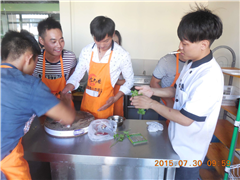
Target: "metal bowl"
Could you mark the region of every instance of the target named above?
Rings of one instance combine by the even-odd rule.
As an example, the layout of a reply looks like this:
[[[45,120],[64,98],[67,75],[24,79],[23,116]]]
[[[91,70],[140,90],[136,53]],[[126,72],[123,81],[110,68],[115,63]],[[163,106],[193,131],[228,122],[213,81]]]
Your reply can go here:
[[[108,120],[112,120],[116,122],[117,122],[117,127],[123,126],[122,125],[125,119],[126,118],[121,116],[115,115],[108,117]]]

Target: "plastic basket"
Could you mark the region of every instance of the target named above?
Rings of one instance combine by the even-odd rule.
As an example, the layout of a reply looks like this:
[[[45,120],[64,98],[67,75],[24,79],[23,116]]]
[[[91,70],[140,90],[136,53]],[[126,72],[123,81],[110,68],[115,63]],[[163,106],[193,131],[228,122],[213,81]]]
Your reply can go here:
[[[222,102],[222,105],[231,106],[235,106],[235,103],[236,99],[240,97],[240,93],[238,88],[234,86],[224,86],[224,90]]]
[[[231,165],[229,168],[228,174],[228,178],[231,180],[239,180],[240,178],[240,164],[236,164],[238,165]]]

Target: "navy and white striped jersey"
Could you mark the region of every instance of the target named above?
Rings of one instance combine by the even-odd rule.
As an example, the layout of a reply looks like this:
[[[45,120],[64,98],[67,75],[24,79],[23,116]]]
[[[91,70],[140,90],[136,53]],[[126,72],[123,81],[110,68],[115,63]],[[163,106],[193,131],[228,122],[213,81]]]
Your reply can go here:
[[[77,60],[75,54],[72,52],[64,49],[62,52],[64,74],[66,81],[69,77],[70,70],[76,66],[77,62]],[[50,63],[46,58],[45,61],[45,77],[48,79],[57,79],[62,77],[61,70],[60,58],[57,63]],[[34,71],[33,76],[40,78],[42,78],[43,57],[44,49],[41,54],[41,55],[38,56],[38,61],[36,67]]]

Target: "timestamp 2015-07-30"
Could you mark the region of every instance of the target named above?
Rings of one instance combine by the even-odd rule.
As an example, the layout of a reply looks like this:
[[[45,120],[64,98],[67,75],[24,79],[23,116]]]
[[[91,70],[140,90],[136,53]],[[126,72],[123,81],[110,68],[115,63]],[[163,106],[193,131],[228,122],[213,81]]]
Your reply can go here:
[[[200,160],[193,160],[190,164],[190,166],[188,160],[179,160],[178,163],[174,163],[173,160],[155,160],[155,166],[171,166],[169,167],[176,166],[189,166],[187,167],[191,166],[193,167],[202,166],[203,162]],[[232,163],[228,160],[217,161],[215,160],[208,160],[207,163],[208,166],[226,166],[226,165],[228,166]]]

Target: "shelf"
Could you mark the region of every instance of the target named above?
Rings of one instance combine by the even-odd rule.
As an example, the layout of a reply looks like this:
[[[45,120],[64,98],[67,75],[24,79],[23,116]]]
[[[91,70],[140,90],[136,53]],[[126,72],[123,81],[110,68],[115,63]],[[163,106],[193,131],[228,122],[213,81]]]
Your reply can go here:
[[[222,176],[224,176],[224,170],[225,166],[222,165],[222,160],[226,160],[224,161],[227,162],[228,156],[229,151],[227,147],[221,143],[211,143],[208,150],[207,157],[210,161],[210,162],[214,162],[212,161],[215,160],[216,164],[214,167],[218,173]],[[239,164],[240,162],[237,158],[237,157],[234,156],[234,160],[232,164]]]
[[[222,67],[221,69],[232,70],[240,70],[239,68],[226,67]],[[234,75],[229,73],[223,72],[223,74],[229,75],[235,77],[240,78],[240,75]]]
[[[237,116],[237,110],[236,106],[221,106],[223,109],[235,116]]]
[[[216,128],[214,134],[223,144],[229,148],[230,148],[232,137],[233,133],[234,125],[232,124],[228,121],[223,119],[219,119],[217,123]],[[236,150],[239,151],[240,149],[240,138],[237,139]]]

